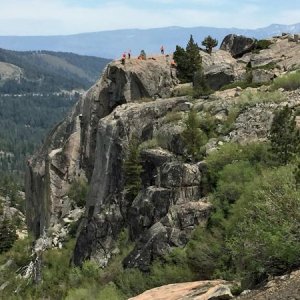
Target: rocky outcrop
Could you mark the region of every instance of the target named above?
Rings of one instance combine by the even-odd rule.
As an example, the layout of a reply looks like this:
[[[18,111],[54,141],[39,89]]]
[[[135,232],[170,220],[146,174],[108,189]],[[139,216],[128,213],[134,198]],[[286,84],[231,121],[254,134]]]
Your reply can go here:
[[[271,300],[294,299],[298,299],[300,294],[300,270],[293,271],[294,272],[280,276],[276,276],[275,278],[271,278],[265,285],[260,288],[256,290],[246,290],[238,297],[235,299],[244,300]]]
[[[204,192],[201,181],[205,170],[201,164],[184,164],[176,159],[176,150],[182,154],[182,146],[177,139],[181,131],[172,131],[163,120],[170,111],[186,111],[191,106],[186,97],[167,98],[177,81],[174,72],[165,58],[144,60],[132,60],[123,65],[117,61],[109,65],[99,81],[89,90],[85,96],[74,108],[68,118],[54,129],[41,149],[28,163],[26,184],[27,220],[29,227],[37,237],[50,228],[54,234],[48,235],[54,247],[61,247],[62,240],[67,233],[70,223],[77,221],[80,216],[68,197],[68,191],[71,183],[79,177],[86,177],[90,184],[90,191],[87,199],[84,216],[79,227],[77,242],[74,251],[73,262],[79,266],[86,258],[92,258],[104,267],[114,252],[118,251],[116,241],[121,231],[127,226],[132,240],[136,241],[136,247],[124,263],[128,266],[137,266],[142,269],[146,269],[154,258],[165,253],[173,246],[184,246],[193,228],[198,225],[205,225],[212,206],[202,199]],[[123,162],[127,155],[130,141],[135,136],[141,143],[150,140],[159,134],[162,136],[163,129],[168,137],[166,144],[172,153],[160,148],[144,150],[141,155],[145,158],[142,188],[136,199],[128,201],[124,188]],[[74,211],[77,217],[71,217]]]
[[[220,280],[213,280],[211,281],[202,281],[182,283],[172,284],[156,288],[149,290],[138,296],[128,299],[131,300],[150,300],[154,299],[167,300],[228,300],[233,298],[230,289],[232,283]]]
[[[245,65],[243,62],[239,62],[233,58],[229,52],[221,50],[209,54],[202,51],[200,52],[202,59],[203,70],[207,83],[212,90],[217,90],[224,85],[231,83],[234,81],[238,81],[242,80],[245,76],[246,72]]]
[[[235,58],[236,58],[240,57],[246,53],[250,52],[254,49],[255,45],[255,39],[249,38],[241,35],[229,34],[223,40],[220,47],[220,50],[228,51]]]
[[[119,105],[144,99],[153,99],[170,95],[170,90],[177,82],[174,72],[166,59],[161,57],[155,60],[151,59],[146,61],[132,60],[123,65],[117,61],[108,65],[99,81],[88,91],[65,120],[55,127],[38,153],[28,161],[26,181],[27,222],[31,231],[37,236],[41,235],[44,230],[57,223],[61,217],[63,208],[69,205],[66,196],[71,182],[80,176],[86,176],[90,182],[93,173],[96,153],[96,140],[98,135],[98,123],[100,119],[108,115]]]
[[[205,224],[210,208],[209,204],[187,209],[185,214],[181,212],[176,213],[176,205],[192,201],[199,201],[202,195],[201,184],[201,172],[198,165],[183,164],[177,161],[172,154],[159,148],[142,152],[142,156],[146,159],[144,163],[146,171],[142,184],[144,188],[132,202],[128,202],[124,193],[124,175],[122,171],[122,164],[128,150],[128,146],[133,136],[143,141],[150,139],[160,130],[163,118],[166,114],[186,102],[186,97],[164,99],[151,102],[125,104],[116,108],[113,113],[99,120],[96,152],[98,152],[91,181],[91,187],[86,206],[87,214],[80,231],[74,253],[74,264],[80,264],[85,258],[92,258],[105,267],[113,251],[117,251],[115,242],[122,228],[129,227],[131,239],[136,241],[137,245],[133,252],[125,261],[125,266],[136,266],[146,270],[152,259],[165,253],[172,246],[185,244],[192,228],[199,224]]]
[[[278,75],[283,72],[287,71],[291,71],[296,69],[300,67],[300,59],[298,54],[300,50],[300,44],[296,42],[288,40],[288,36],[284,36],[282,37],[277,37],[270,39],[271,45],[266,49],[259,51],[259,53],[255,53],[251,56],[250,61],[252,68],[262,67],[268,67],[269,70],[274,68],[274,73]]]
[[[165,254],[173,247],[183,247],[187,242],[195,226],[205,226],[212,207],[207,199],[206,172],[206,162],[184,163],[182,157],[186,153],[181,134],[185,125],[183,120],[192,106],[203,117],[210,117],[216,121],[216,132],[224,135],[221,140],[211,138],[203,149],[208,153],[215,150],[222,144],[228,141],[245,142],[263,140],[267,138],[274,110],[280,105],[269,99],[265,103],[259,99],[250,100],[243,96],[240,88],[216,93],[207,100],[199,99],[191,103],[187,96],[169,98],[178,82],[170,63],[166,58],[161,56],[144,60],[130,59],[124,65],[117,61],[108,65],[99,81],[93,86],[77,104],[68,117],[51,132],[42,148],[28,163],[26,182],[27,222],[30,229],[39,238],[45,231],[55,247],[60,247],[72,223],[80,221],[73,258],[74,264],[79,265],[86,259],[92,258],[101,266],[105,266],[113,254],[119,252],[117,240],[123,230],[128,229],[131,239],[135,244],[134,248],[124,261],[125,267],[136,267],[147,271],[152,260]],[[252,54],[244,59],[236,60],[227,52],[221,50],[211,55],[201,53],[205,76],[213,82],[218,81],[215,86],[244,78],[246,65],[254,61],[257,54]],[[141,155],[143,168],[141,189],[134,199],[128,197],[125,184],[123,164],[128,155],[129,145],[134,137],[141,143]],[[87,178],[90,186],[84,211],[78,209],[68,196],[70,185],[80,177]],[[300,104],[298,91],[291,93],[284,92],[288,99],[287,104],[294,107]],[[237,116],[232,116],[233,109],[237,109]],[[48,233],[50,227],[56,234]],[[280,40],[290,44],[288,40]]]

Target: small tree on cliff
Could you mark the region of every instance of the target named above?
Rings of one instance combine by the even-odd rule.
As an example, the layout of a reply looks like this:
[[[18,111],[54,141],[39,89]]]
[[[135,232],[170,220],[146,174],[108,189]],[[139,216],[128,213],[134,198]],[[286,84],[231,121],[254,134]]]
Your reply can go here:
[[[214,39],[209,35],[202,41],[202,45],[206,47],[206,51],[210,54],[212,53],[212,49],[218,45],[218,41],[215,39]]]
[[[299,130],[296,125],[295,118],[293,115],[292,109],[286,106],[284,108],[276,112],[275,113],[271,127],[270,134],[270,139],[273,152],[280,163],[286,164],[294,158],[298,152],[300,148],[300,134]]]
[[[182,133],[182,137],[186,147],[187,154],[194,160],[200,159],[201,157],[201,147],[205,142],[207,138],[205,134],[200,128],[200,121],[196,111],[193,109],[191,109],[185,122],[185,129]]]
[[[195,44],[192,34],[188,43],[185,49],[179,46],[176,46],[176,50],[173,55],[174,61],[176,62],[177,68],[178,78],[183,82],[191,82],[193,81],[195,72],[201,70],[201,64],[202,62],[201,57],[199,53],[199,47],[196,42]]]
[[[124,171],[126,195],[127,195],[129,201],[132,201],[137,195],[141,187],[141,177],[142,167],[140,159],[139,143],[136,137],[132,138],[129,144],[128,154],[123,166]]]
[[[0,224],[0,254],[7,251],[12,247],[14,243],[17,239],[16,229],[12,222],[9,220],[5,218]]]

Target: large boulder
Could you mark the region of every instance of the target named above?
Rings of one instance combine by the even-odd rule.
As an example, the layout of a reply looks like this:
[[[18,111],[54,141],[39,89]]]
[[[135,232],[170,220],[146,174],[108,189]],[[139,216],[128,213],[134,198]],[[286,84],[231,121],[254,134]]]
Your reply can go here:
[[[233,82],[235,78],[234,73],[233,66],[228,64],[222,64],[220,65],[216,65],[212,66],[206,70],[205,74],[205,78],[207,83],[211,89],[216,90],[220,89],[221,87],[225,85]]]
[[[230,52],[233,57],[236,58],[240,57],[246,53],[250,52],[254,49],[255,45],[255,39],[246,37],[241,35],[229,34],[223,40],[220,47],[220,50],[224,50]]]
[[[245,63],[238,62],[235,58],[234,59],[228,51],[219,50],[218,51],[211,53],[211,55],[205,52],[201,51],[200,52],[202,58],[202,62],[203,70],[205,77],[206,81],[210,88],[214,90],[218,90],[222,86],[233,82],[234,81],[238,81],[243,79],[246,72],[245,67]]]

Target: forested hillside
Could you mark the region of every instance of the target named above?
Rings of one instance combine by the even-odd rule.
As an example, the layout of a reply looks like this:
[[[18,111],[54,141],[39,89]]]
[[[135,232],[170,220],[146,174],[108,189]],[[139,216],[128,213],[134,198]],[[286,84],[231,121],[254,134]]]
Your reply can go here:
[[[51,94],[47,95],[34,96],[30,95],[20,97],[14,96],[0,97],[0,169],[2,174],[12,173],[20,178],[23,173],[26,157],[32,154],[36,149],[52,126],[62,120],[65,115],[74,104],[77,98],[66,94]]]
[[[22,52],[0,49],[0,174],[12,175],[23,183],[23,173],[26,157],[32,155],[52,127],[64,118],[66,114],[78,99],[82,91],[88,89],[99,77],[104,67],[110,60],[95,57],[83,56],[71,53],[44,51],[32,51]]]
[[[0,49],[0,93],[18,93],[41,92],[56,92],[61,90],[86,89],[92,85],[100,75],[102,70],[109,60],[101,58],[88,56],[82,56],[71,53],[44,51],[30,51],[22,52]]]

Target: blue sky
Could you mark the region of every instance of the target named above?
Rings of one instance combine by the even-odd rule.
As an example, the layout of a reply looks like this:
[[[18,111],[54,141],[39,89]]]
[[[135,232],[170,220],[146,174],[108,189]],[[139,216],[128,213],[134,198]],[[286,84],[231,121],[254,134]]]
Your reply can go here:
[[[122,1],[114,0],[110,1],[104,0],[0,0],[0,35],[40,35],[67,34],[129,28],[153,28],[169,26],[182,26],[186,27],[199,26],[254,28],[267,26],[273,23],[286,24],[300,23],[300,0],[294,0],[213,0],[134,0]]]

